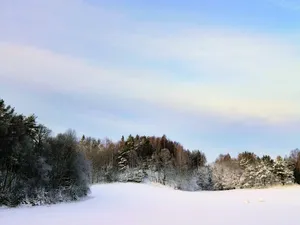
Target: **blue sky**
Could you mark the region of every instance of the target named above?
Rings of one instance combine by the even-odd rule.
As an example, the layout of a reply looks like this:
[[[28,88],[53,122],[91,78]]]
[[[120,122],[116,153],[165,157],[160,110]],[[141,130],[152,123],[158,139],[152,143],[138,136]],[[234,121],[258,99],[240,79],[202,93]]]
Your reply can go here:
[[[299,147],[300,125],[300,27],[300,2],[295,0],[261,0],[243,1],[231,0],[193,1],[83,0],[26,0],[1,0],[0,5],[0,96],[19,111],[27,114],[34,113],[39,116],[39,121],[48,126],[55,132],[62,132],[69,128],[75,129],[79,135],[84,134],[100,138],[107,137],[117,140],[123,135],[136,134],[155,135],[159,136],[165,134],[170,138],[179,142],[189,149],[199,149],[205,152],[211,162],[218,154],[230,152],[233,156],[242,151],[253,151],[258,154],[283,155],[288,154],[290,150]]]

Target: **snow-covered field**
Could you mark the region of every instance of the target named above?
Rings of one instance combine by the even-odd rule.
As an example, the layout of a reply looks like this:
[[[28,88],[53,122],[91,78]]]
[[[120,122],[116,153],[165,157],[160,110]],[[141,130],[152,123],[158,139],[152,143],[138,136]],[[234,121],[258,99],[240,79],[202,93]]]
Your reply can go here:
[[[92,194],[87,198],[79,202],[59,204],[50,206],[24,207],[12,209],[0,208],[0,225],[38,225],[109,225],[176,225],[197,225],[201,224],[206,225],[233,225],[237,224],[250,225],[264,225],[268,224],[277,225],[282,225],[295,224],[299,223],[300,195],[300,187],[296,186],[283,188],[276,188],[260,190],[238,190],[219,192],[183,192],[160,186],[141,184],[114,184],[96,185],[92,187]]]

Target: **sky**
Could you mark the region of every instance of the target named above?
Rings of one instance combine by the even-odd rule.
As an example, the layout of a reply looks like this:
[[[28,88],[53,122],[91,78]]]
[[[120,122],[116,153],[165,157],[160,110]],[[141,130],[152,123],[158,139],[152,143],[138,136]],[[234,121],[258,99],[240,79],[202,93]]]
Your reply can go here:
[[[116,141],[123,135],[135,134],[160,136],[164,134],[191,150],[198,149],[205,153],[209,161],[213,160],[221,153],[229,153],[235,156],[240,152],[251,151],[259,155],[268,154],[273,156],[289,154],[290,150],[300,147],[300,0],[235,0],[187,1],[171,0],[160,1],[118,0],[0,0],[0,96],[18,112],[28,115],[34,112],[38,117],[38,121],[51,128],[54,133],[63,132],[70,128],[76,130],[77,134],[102,138],[108,137]]]

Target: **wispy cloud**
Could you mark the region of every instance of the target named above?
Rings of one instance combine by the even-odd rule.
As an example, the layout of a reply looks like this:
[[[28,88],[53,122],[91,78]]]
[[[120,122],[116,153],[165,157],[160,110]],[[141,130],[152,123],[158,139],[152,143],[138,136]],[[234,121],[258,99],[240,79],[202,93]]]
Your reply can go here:
[[[181,50],[167,51],[168,42],[157,46],[154,45],[143,51],[151,51],[160,49],[171,57],[182,57],[182,61],[186,60],[193,65],[203,64],[204,77],[206,72],[212,75],[212,80],[201,81],[202,74],[197,77],[199,81],[195,83],[187,82],[179,82],[172,78],[172,74],[165,76],[160,70],[136,70],[104,68],[100,66],[90,65],[88,61],[34,47],[4,43],[0,45],[0,55],[2,71],[2,79],[6,76],[11,79],[15,77],[18,82],[22,81],[60,91],[73,91],[101,95],[103,92],[136,99],[140,99],[179,110],[185,111],[218,113],[222,116],[233,118],[255,117],[271,121],[296,119],[300,112],[300,107],[297,103],[299,94],[297,86],[300,78],[297,76],[300,69],[295,57],[287,54],[287,47],[280,51],[276,51],[277,44],[273,50],[267,51],[264,45],[260,48],[255,44],[251,49],[249,42],[242,51],[243,44],[239,44],[237,39],[220,39],[217,49],[213,48],[206,50],[207,57],[190,59],[184,57],[185,53],[192,55],[192,48],[185,48]],[[161,58],[161,54],[157,52],[157,57]],[[175,42],[168,45],[177,46]],[[186,44],[182,41],[177,43]]]

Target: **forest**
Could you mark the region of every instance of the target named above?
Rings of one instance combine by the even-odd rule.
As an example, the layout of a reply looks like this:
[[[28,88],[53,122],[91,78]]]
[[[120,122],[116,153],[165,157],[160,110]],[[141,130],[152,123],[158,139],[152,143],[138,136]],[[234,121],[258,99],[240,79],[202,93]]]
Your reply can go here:
[[[0,99],[0,205],[12,207],[22,204],[37,205],[77,200],[89,194],[91,185],[97,183],[122,182],[157,182],[180,190],[189,191],[226,190],[242,188],[264,188],[276,185],[286,185],[300,183],[300,149],[291,150],[288,156],[278,156],[274,159],[267,155],[259,157],[255,153],[247,151],[241,153],[234,157],[227,153],[219,155],[214,162],[208,163],[203,151],[185,149],[180,143],[169,139],[164,134],[162,137],[133,135],[126,137],[122,136],[119,141],[115,142],[107,138],[101,139],[83,136],[77,137],[76,132],[72,130],[54,136],[49,128],[37,122],[37,117],[33,115],[25,116],[16,112],[14,108]]]

